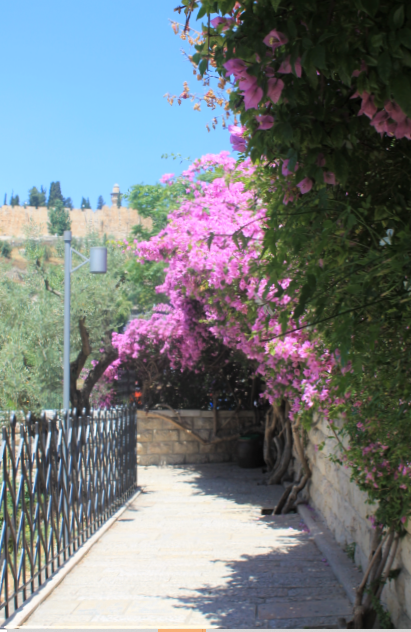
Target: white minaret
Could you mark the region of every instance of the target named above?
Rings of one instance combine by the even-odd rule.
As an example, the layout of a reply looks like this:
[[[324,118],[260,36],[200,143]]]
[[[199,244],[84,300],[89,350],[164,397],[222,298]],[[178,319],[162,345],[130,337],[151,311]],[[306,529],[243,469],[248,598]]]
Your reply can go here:
[[[111,199],[112,205],[113,207],[117,207],[120,194],[120,189],[118,184],[114,184],[111,194]]]

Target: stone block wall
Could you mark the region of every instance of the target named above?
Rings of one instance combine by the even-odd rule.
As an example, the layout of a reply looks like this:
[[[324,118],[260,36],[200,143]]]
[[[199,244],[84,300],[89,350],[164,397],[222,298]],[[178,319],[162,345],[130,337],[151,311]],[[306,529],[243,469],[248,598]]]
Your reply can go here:
[[[139,465],[188,464],[222,462],[235,460],[236,440],[229,440],[211,444],[203,444],[186,430],[179,429],[170,421],[156,417],[156,413],[170,419],[178,420],[172,411],[163,410],[159,411],[138,411],[137,432],[137,460]],[[218,415],[220,427],[224,424],[224,433],[231,434],[242,433],[251,428],[263,428],[256,423],[253,411],[242,411],[236,414],[230,411],[219,411]],[[185,410],[179,412],[182,422],[199,435],[206,441],[211,440],[213,425],[213,411]]]
[[[375,512],[375,505],[367,504],[367,495],[351,482],[349,470],[332,462],[328,457],[336,452],[336,442],[323,419],[319,419],[314,427],[309,433],[307,452],[312,473],[309,489],[310,503],[322,516],[342,548],[355,542],[355,564],[365,570],[367,565],[373,531],[369,517]],[[411,526],[408,526],[408,533],[402,540],[392,568],[402,568],[398,578],[389,582],[384,589],[382,596],[383,603],[390,613],[395,626],[400,629],[411,629]],[[325,441],[324,449],[320,451],[317,447]]]
[[[97,232],[101,238],[104,234],[118,238],[127,238],[133,226],[141,224],[146,228],[151,228],[151,219],[140,217],[137,210],[125,207],[113,207],[103,206],[102,210],[80,209],[72,209],[69,213],[71,221],[71,230],[74,237],[85,237],[91,232]],[[0,239],[16,240],[25,238],[25,230],[31,223],[35,223],[39,230],[42,237],[50,237],[47,227],[48,217],[48,209],[44,207],[35,208],[29,206],[25,207],[17,206],[13,207],[4,205],[0,207]]]

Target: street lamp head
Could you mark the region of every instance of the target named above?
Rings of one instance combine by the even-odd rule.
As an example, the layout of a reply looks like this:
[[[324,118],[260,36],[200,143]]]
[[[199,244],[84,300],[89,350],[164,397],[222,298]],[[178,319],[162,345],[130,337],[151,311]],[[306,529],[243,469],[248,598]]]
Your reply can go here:
[[[90,250],[90,273],[103,274],[107,272],[107,248],[103,247],[91,247]]]

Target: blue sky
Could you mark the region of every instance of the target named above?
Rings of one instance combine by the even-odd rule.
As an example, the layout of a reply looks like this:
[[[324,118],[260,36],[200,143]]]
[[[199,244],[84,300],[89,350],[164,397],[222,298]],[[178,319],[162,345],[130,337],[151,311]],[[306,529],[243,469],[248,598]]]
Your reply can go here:
[[[9,200],[12,189],[24,202],[32,185],[49,187],[51,181],[60,180],[64,197],[71,197],[75,206],[79,207],[82,196],[89,197],[93,209],[100,194],[108,201],[113,183],[118,182],[122,191],[137,183],[155,183],[164,172],[179,172],[185,167],[176,161],[161,159],[161,154],[175,152],[192,159],[205,153],[230,149],[229,134],[220,128],[208,134],[204,125],[212,119],[213,113],[204,107],[201,113],[194,112],[192,103],[170,106],[163,97],[164,93],[180,94],[184,80],[201,91],[190,66],[181,53],[182,42],[172,31],[168,20],[178,17],[174,10],[178,0],[14,0],[1,3],[0,65],[3,89],[0,104],[0,205],[6,192]]]

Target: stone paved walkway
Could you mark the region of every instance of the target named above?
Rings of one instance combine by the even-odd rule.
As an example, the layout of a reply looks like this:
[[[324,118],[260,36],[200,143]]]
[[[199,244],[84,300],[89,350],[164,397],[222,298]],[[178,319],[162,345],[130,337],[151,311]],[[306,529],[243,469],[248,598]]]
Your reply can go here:
[[[47,627],[90,628],[271,628],[337,627],[338,617],[351,615],[351,604],[296,514],[283,517],[261,516],[262,507],[274,507],[283,488],[258,485],[262,478],[260,470],[242,470],[232,463],[195,466],[139,467],[139,483],[145,491],[130,507],[27,621],[23,628]]]

